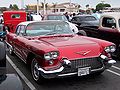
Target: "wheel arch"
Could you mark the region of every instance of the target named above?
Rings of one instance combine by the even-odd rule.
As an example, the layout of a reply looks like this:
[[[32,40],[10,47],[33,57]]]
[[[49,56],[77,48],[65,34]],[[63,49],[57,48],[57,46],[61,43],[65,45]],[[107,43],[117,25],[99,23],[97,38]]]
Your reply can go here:
[[[33,59],[34,58],[37,56],[33,53],[31,52],[29,52],[27,56],[26,63],[30,66]]]

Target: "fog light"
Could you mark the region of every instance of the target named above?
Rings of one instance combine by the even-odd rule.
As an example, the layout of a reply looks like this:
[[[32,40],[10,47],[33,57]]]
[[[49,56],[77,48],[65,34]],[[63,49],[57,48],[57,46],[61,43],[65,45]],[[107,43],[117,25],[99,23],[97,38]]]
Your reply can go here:
[[[104,55],[101,55],[100,57],[105,60],[106,59],[108,59],[108,57]]]
[[[52,59],[50,62],[49,60],[49,65],[53,65],[54,61]]]

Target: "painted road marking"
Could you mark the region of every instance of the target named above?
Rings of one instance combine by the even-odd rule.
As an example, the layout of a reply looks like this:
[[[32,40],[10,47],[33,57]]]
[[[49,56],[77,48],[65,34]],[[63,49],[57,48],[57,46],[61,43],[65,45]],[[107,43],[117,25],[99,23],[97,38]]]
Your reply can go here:
[[[107,69],[107,71],[112,73],[118,76],[120,76],[120,74],[109,69]]]
[[[120,73],[118,73],[112,70],[108,69],[105,71],[107,71],[114,74],[118,76],[120,76]],[[120,68],[116,66],[113,65],[112,68],[114,68],[118,70],[120,70]]]
[[[8,61],[16,71],[19,75],[21,77],[31,90],[37,90],[33,85],[24,75],[17,67],[7,55],[6,54],[6,58]]]
[[[120,70],[120,68],[115,66],[111,66],[114,68]]]

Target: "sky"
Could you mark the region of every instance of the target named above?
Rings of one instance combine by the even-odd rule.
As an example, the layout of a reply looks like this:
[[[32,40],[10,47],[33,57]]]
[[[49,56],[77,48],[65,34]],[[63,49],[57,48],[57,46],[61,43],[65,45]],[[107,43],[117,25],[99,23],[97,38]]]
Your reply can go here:
[[[113,7],[120,7],[120,0],[71,0],[72,3],[77,3],[81,5],[81,8],[85,9],[85,7],[88,3],[90,5],[88,6],[95,8],[96,5],[102,1],[106,1],[103,3],[108,3],[109,4]],[[20,9],[22,6],[21,2],[23,1],[21,0],[1,0],[0,3],[0,7],[9,7],[10,4],[17,4]],[[70,2],[70,0],[46,0],[47,3],[59,3]],[[37,0],[23,0],[24,2],[24,6],[28,4],[36,4],[37,2]],[[44,2],[44,0],[39,0],[39,2]]]

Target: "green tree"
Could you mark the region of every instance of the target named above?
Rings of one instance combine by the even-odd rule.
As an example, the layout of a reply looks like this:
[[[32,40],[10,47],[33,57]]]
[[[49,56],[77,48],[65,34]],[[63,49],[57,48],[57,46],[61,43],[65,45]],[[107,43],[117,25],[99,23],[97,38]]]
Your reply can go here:
[[[15,4],[13,4],[12,9],[15,10],[19,10],[18,6]]]
[[[111,7],[111,5],[109,4],[100,3],[96,5],[96,11],[102,10],[106,7]]]

